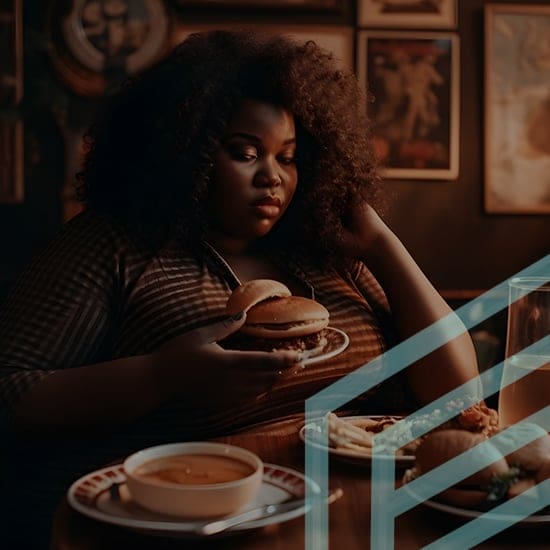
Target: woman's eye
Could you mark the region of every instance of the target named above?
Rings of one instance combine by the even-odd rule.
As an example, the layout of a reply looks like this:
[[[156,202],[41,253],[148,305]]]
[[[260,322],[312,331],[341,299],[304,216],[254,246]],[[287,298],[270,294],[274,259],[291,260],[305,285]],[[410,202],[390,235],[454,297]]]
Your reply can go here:
[[[290,165],[295,163],[296,162],[296,158],[293,154],[292,156],[287,156],[280,158],[280,160],[279,162],[284,165]]]
[[[254,149],[246,149],[244,150],[241,149],[237,150],[230,151],[233,158],[239,161],[252,161],[257,159],[258,157],[257,151]]]

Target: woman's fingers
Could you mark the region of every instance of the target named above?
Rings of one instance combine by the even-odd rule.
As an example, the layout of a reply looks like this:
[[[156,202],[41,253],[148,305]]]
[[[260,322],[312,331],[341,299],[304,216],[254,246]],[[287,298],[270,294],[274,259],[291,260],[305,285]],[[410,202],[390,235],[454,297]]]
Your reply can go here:
[[[295,351],[260,352],[250,351],[235,351],[225,350],[226,358],[232,366],[247,370],[257,369],[269,372],[277,373],[290,367],[299,365],[301,358],[300,353]]]
[[[217,342],[240,328],[245,321],[246,316],[244,313],[188,332],[170,341],[157,353],[159,364],[169,365],[168,371],[173,374],[175,387],[182,383],[188,388],[192,386],[203,395],[208,395],[216,399],[224,399],[221,394],[229,394],[230,401],[253,397],[269,391],[278,379],[300,369],[300,353],[296,351],[277,351],[273,352],[230,350],[222,348]],[[233,388],[231,392],[226,392],[229,385]]]
[[[278,352],[225,351],[224,354],[230,363],[228,370],[238,374],[240,379],[249,381],[247,386],[241,387],[242,391],[250,396],[254,396],[258,398],[265,396],[277,383],[286,377],[297,373],[301,368],[299,352],[290,351]]]
[[[178,337],[180,344],[191,347],[195,347],[220,341],[240,329],[246,320],[246,313],[243,311],[233,316],[225,318],[219,321],[189,331]]]

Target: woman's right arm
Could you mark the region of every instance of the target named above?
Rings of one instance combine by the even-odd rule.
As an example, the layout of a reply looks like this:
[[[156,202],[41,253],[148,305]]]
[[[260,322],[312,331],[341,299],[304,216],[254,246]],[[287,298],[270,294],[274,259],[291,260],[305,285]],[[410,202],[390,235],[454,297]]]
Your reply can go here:
[[[109,426],[115,428],[143,415],[170,399],[171,390],[166,377],[159,376],[161,369],[155,369],[151,355],[144,355],[119,359],[80,367],[57,370],[43,378],[22,395],[12,410],[13,428],[18,435],[33,437],[75,431],[79,429],[104,429]]]
[[[91,365],[55,371],[37,383],[21,397],[13,412],[15,433],[32,437],[58,435],[77,430],[112,429],[140,418],[171,399],[185,399],[190,403],[204,404],[211,400],[220,403],[252,398],[268,390],[275,381],[279,371],[297,363],[299,357],[293,352],[270,353],[231,351],[222,349],[216,342],[237,330],[245,321],[244,315],[239,319],[228,319],[191,331],[173,339],[151,354],[119,359]]]
[[[144,354],[115,359],[112,351],[120,329],[117,312],[126,306],[122,296],[135,287],[135,280],[148,260],[121,232],[93,214],[84,213],[71,220],[24,272],[0,310],[0,419],[9,431],[36,436],[42,434],[55,435],[83,429],[112,429],[137,419],[173,398],[205,403],[208,399],[223,399],[227,392],[231,398],[250,397],[251,392],[263,393],[286,359],[274,354],[263,354],[259,357],[242,352],[226,352],[213,342],[238,328],[241,322],[215,324],[182,334]]]

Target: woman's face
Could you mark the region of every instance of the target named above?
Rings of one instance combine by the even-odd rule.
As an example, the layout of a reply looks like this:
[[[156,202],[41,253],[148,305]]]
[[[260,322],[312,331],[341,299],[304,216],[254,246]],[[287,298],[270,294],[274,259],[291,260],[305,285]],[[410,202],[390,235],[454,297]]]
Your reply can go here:
[[[296,138],[293,114],[281,107],[259,101],[246,99],[241,104],[231,121],[219,147],[214,156],[213,178],[208,197],[208,210],[210,225],[215,236],[233,243],[233,248],[243,249],[254,240],[267,234],[281,218],[291,201],[297,185],[296,150]]]

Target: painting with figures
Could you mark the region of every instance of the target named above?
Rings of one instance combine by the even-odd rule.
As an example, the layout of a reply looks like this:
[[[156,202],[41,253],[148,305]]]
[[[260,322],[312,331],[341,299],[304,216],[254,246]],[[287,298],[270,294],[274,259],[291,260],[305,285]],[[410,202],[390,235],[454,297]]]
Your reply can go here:
[[[358,54],[358,76],[373,97],[367,107],[369,117],[372,121],[377,152],[385,168],[385,177],[403,179],[455,179],[458,174],[459,75],[458,62],[458,37],[452,34],[373,31],[364,31],[359,35]]]
[[[490,213],[504,213],[525,214],[550,213],[550,6],[527,6],[519,5],[487,5],[486,10],[486,25],[485,148],[486,152],[485,169],[485,210]]]

